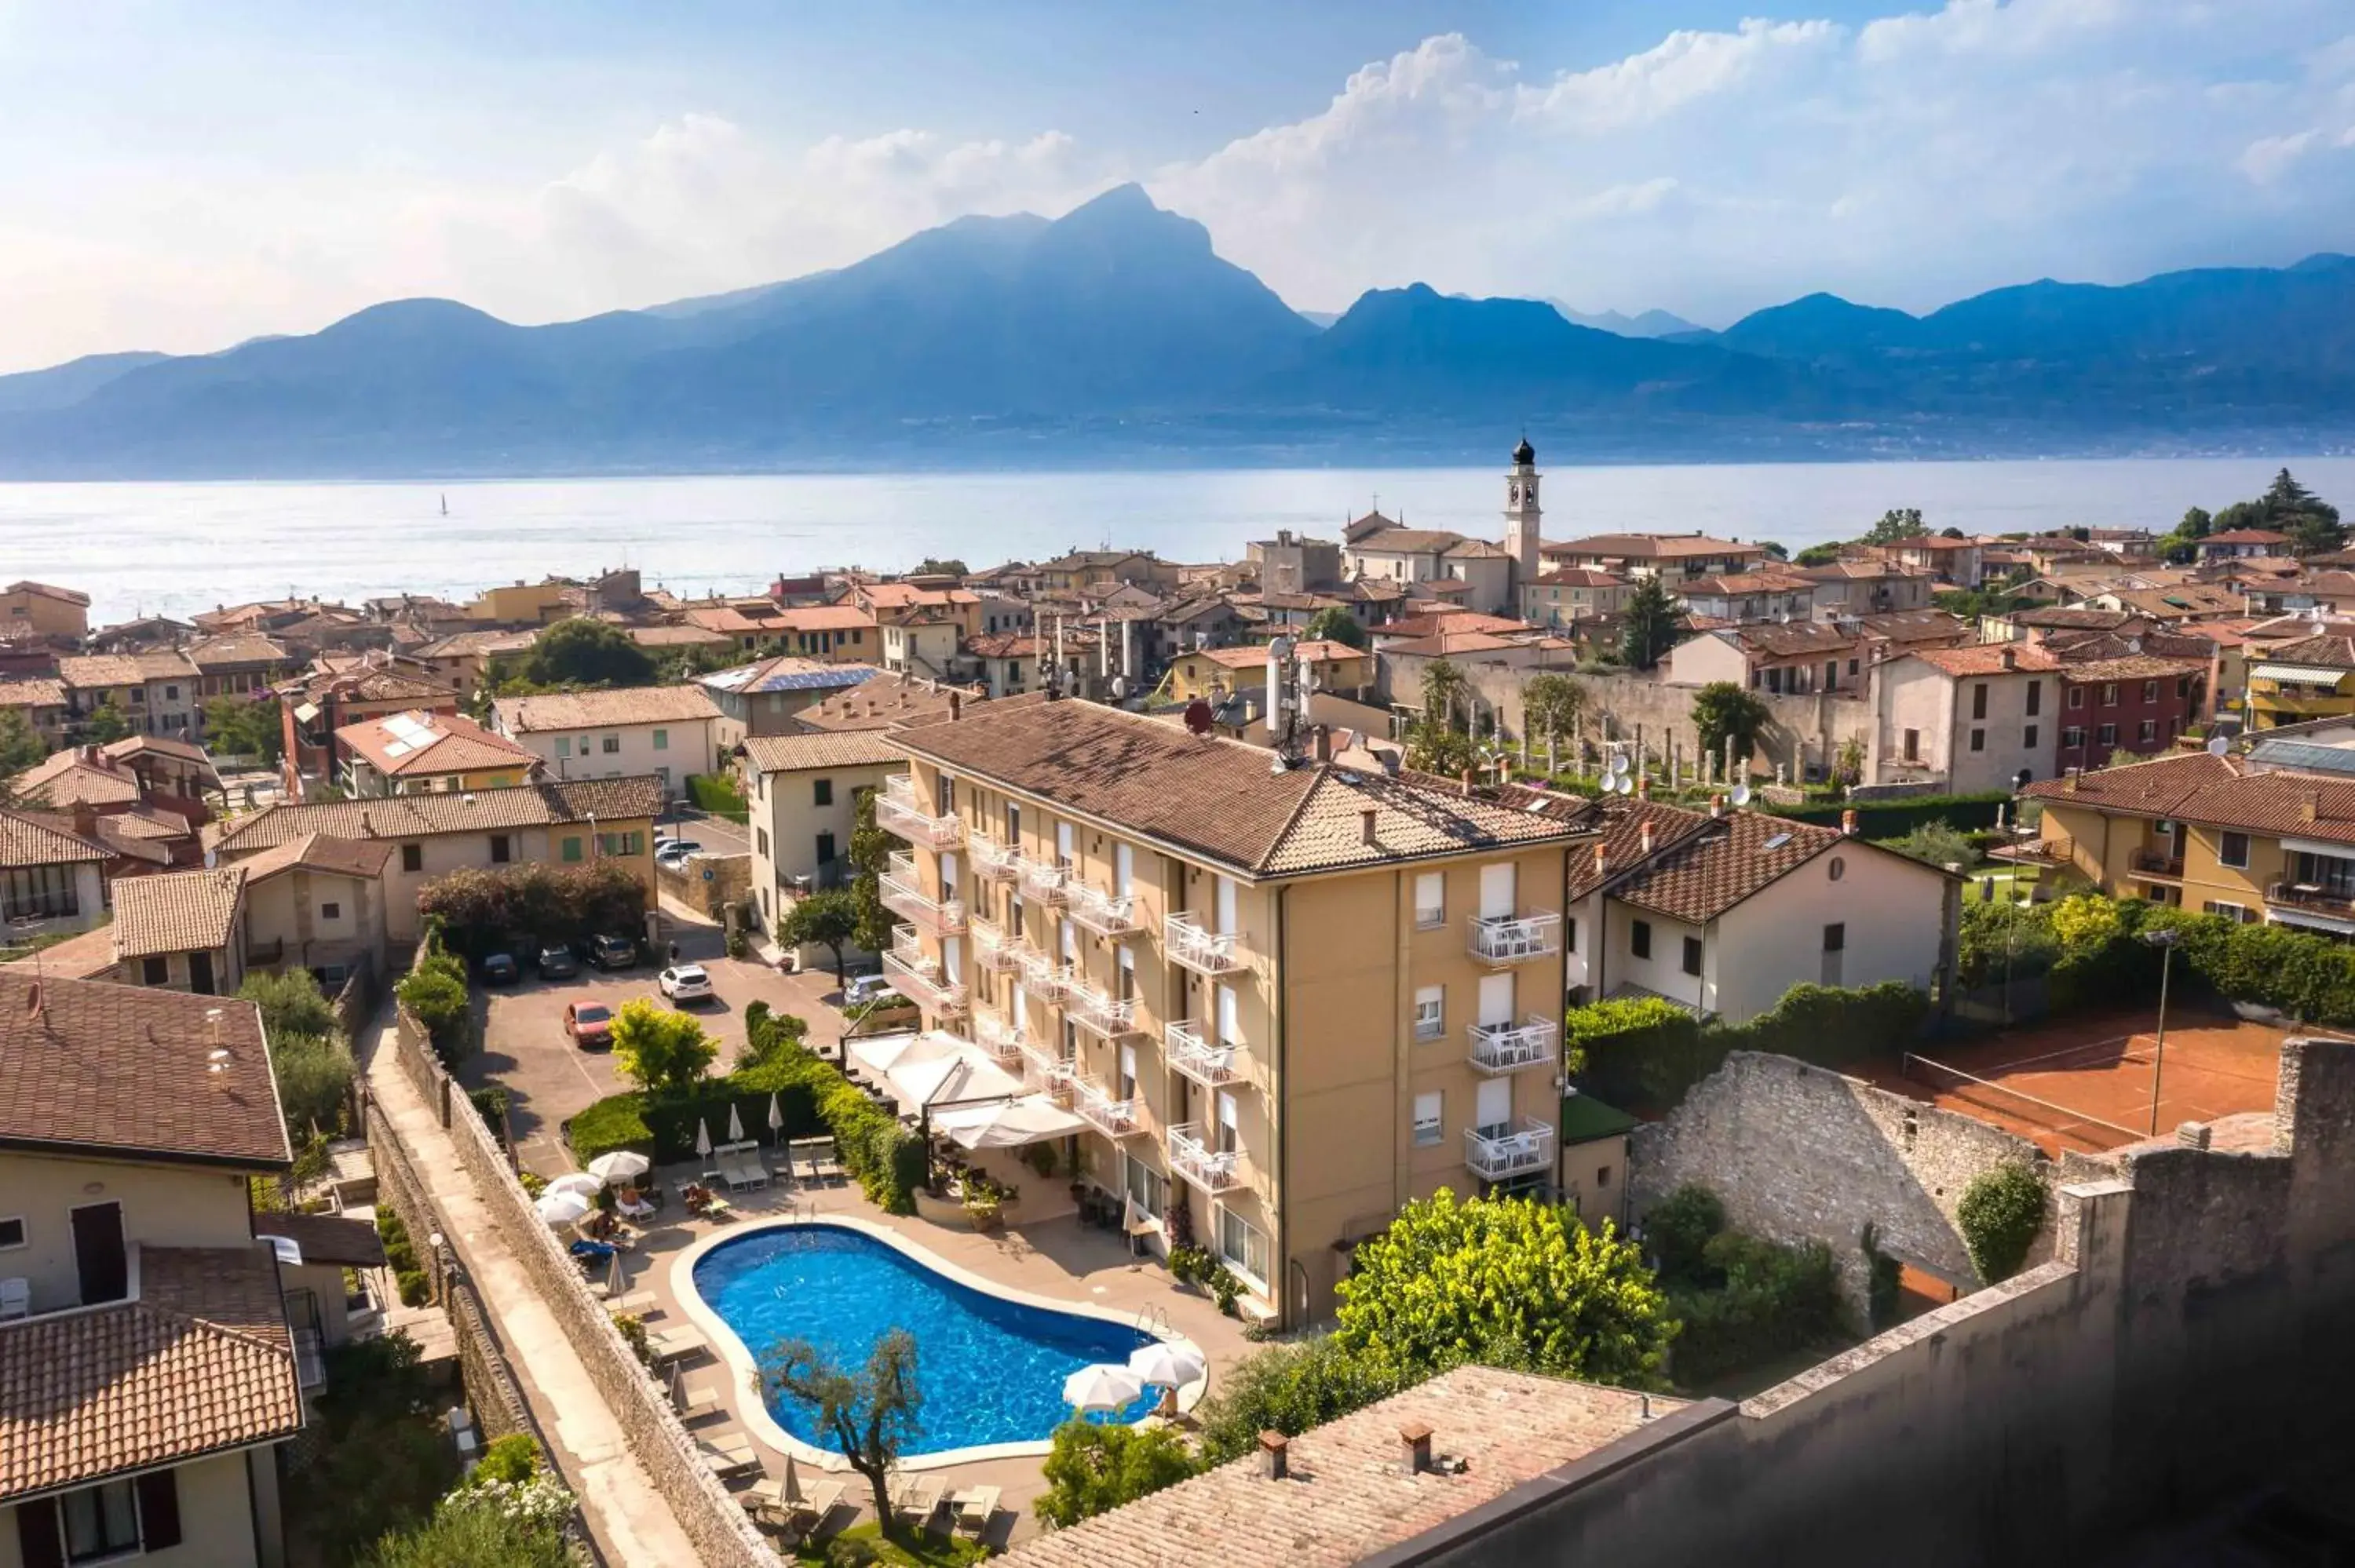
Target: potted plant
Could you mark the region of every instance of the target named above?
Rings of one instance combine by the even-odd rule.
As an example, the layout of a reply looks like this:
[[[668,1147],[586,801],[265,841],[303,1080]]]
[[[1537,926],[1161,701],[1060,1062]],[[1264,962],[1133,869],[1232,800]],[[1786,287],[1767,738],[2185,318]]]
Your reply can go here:
[[[969,1174],[964,1182],[963,1204],[967,1220],[975,1231],[985,1231],[995,1227],[1001,1223],[1004,1200],[1004,1189],[986,1176],[976,1171]]]

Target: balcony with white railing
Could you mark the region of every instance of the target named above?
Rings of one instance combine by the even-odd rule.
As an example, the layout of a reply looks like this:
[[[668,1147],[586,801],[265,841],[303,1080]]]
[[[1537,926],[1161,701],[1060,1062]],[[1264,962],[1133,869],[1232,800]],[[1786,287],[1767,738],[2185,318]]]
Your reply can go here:
[[[1055,861],[1039,859],[1025,855],[1018,858],[1018,874],[1021,892],[1027,900],[1047,906],[1062,906],[1067,900],[1071,880],[1070,867]]]
[[[1022,946],[995,925],[977,918],[969,918],[966,926],[970,946],[977,967],[987,973],[1010,973],[1019,969],[1022,959]]]
[[[876,798],[876,818],[878,825],[908,842],[935,849],[954,849],[964,839],[964,822],[953,813],[936,814],[918,796],[913,780],[908,775],[894,775],[887,779],[884,789]]]
[[[1025,1070],[1026,1081],[1061,1098],[1068,1098],[1077,1070],[1076,1061],[1062,1056],[1050,1042],[1026,1034],[1018,1040],[1018,1050]]]
[[[1214,976],[1231,973],[1243,968],[1244,961],[1239,950],[1236,934],[1209,931],[1190,914],[1172,913],[1166,917],[1164,928],[1165,946],[1170,959],[1196,972]]]
[[[917,941],[917,933],[911,926],[896,927],[892,947],[882,955],[882,966],[894,989],[919,1003],[921,1007],[936,1013],[952,1014],[963,1012],[966,1003],[966,986],[949,980],[940,961],[924,954]]]
[[[936,900],[923,894],[922,875],[911,853],[898,851],[889,856],[889,868],[879,879],[880,903],[932,935],[946,937],[963,933],[966,927],[966,908],[961,899]]]
[[[1121,938],[1135,934],[1142,928],[1134,895],[1113,895],[1074,881],[1069,891],[1069,907],[1071,918],[1082,927],[1105,938]]]
[[[1063,1004],[1068,1018],[1077,1026],[1108,1040],[1137,1033],[1136,1003],[1134,998],[1116,998],[1082,981],[1075,981],[1067,987]]]
[[[1205,1128],[1199,1124],[1184,1124],[1169,1128],[1167,1139],[1167,1161],[1172,1173],[1211,1196],[1221,1195],[1243,1185],[1239,1154],[1220,1151],[1204,1138]]]
[[[1202,1024],[1192,1020],[1168,1022],[1164,1029],[1164,1050],[1170,1065],[1188,1078],[1207,1087],[1216,1088],[1236,1082],[1243,1076],[1241,1047],[1217,1043],[1207,1034]]]
[[[1127,1136],[1142,1130],[1137,1118],[1135,1101],[1132,1098],[1115,1098],[1106,1090],[1083,1079],[1075,1079],[1072,1086],[1071,1110],[1099,1130],[1115,1138]]]
[[[1027,945],[1018,950],[1024,986],[1030,997],[1044,1001],[1059,1001],[1073,980],[1074,970],[1071,964]]]
[[[965,851],[975,874],[985,880],[1010,883],[1018,874],[1020,856],[1016,849],[977,830],[969,830],[965,838]]]
[[[1550,956],[1561,950],[1561,916],[1550,911],[1520,916],[1473,917],[1469,927],[1468,950],[1474,958],[1489,964],[1507,965]]]
[[[1028,1042],[1026,1032],[1020,1024],[995,1015],[984,1015],[976,1019],[975,1027],[977,1043],[1002,1065],[1012,1066],[1023,1061]]]
[[[1551,1169],[1556,1128],[1548,1123],[1534,1118],[1523,1118],[1517,1128],[1497,1133],[1486,1133],[1472,1128],[1465,1131],[1465,1163],[1476,1177],[1492,1181]]]
[[[1531,1014],[1519,1023],[1475,1024],[1469,1028],[1469,1062],[1477,1071],[1493,1076],[1532,1068],[1559,1065],[1558,1024],[1540,1015]]]

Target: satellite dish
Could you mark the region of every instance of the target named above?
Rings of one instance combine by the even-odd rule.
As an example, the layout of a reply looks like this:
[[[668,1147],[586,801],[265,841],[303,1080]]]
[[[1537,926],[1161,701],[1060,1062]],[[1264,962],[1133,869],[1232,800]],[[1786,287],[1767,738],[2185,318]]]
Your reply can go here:
[[[1211,731],[1214,722],[1213,709],[1206,700],[1198,697],[1188,704],[1183,715],[1186,726],[1193,735],[1205,736]]]
[[[1619,795],[1628,795],[1634,793],[1635,784],[1631,778],[1623,773],[1614,779],[1614,788]]]
[[[2206,744],[2206,749],[2209,754],[2222,757],[2229,752],[2231,743],[2229,737],[2220,734],[2210,737]]]
[[[1736,808],[1746,807],[1753,796],[1748,784],[1744,783],[1737,786],[1731,794],[1732,802]]]
[[[1609,762],[1609,771],[1614,778],[1625,777],[1629,771],[1629,764],[1625,752],[1614,754]]]

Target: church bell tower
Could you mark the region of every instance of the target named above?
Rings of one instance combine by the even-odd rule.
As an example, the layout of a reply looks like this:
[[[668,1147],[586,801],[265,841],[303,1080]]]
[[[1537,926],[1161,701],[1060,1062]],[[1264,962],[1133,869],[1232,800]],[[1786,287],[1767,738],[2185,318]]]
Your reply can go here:
[[[1513,466],[1506,477],[1508,481],[1505,549],[1513,559],[1516,592],[1540,576],[1540,510],[1539,493],[1540,476],[1535,468],[1535,450],[1524,435],[1512,454]]]

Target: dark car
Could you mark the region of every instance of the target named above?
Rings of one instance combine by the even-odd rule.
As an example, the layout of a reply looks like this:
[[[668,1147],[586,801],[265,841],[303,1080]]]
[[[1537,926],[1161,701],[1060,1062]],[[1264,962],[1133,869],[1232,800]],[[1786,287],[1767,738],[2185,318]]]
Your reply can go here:
[[[548,946],[541,948],[538,954],[537,964],[538,972],[543,979],[553,980],[570,978],[579,974],[578,960],[568,948],[562,946]]]
[[[590,938],[588,957],[591,963],[601,969],[620,969],[633,968],[637,960],[636,945],[626,938],[610,935],[598,935]]]
[[[495,953],[484,958],[481,966],[481,979],[483,983],[489,986],[503,986],[515,984],[519,977],[518,966],[511,954]]]

